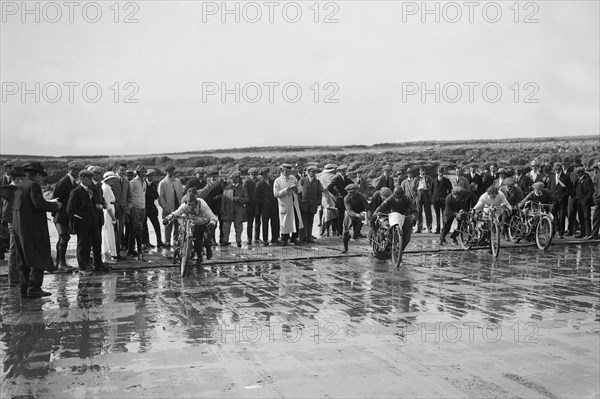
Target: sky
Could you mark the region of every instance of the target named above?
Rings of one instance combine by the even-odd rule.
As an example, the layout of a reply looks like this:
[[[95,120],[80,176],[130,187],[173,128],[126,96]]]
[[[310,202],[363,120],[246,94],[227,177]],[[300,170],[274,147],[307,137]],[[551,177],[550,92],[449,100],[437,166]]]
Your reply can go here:
[[[0,154],[55,155],[92,155],[153,154],[240,147],[363,144],[432,140],[456,140],[585,135],[600,134],[600,13],[598,1],[477,2],[343,1],[247,1],[137,1],[55,2],[2,1],[0,33]]]

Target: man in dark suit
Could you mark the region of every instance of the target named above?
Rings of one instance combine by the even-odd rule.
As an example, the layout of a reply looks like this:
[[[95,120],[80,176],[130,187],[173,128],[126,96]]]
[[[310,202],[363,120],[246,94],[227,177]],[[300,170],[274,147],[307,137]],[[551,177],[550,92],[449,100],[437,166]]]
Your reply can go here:
[[[280,233],[280,228],[278,202],[274,195],[273,189],[274,179],[270,178],[270,170],[267,166],[259,170],[261,177],[255,186],[255,196],[254,194],[257,209],[260,209],[262,226],[263,240],[263,245],[269,245],[268,235],[269,229],[269,222],[271,227],[271,244],[278,244],[282,243],[279,239]]]
[[[465,176],[469,184],[469,187],[472,192],[479,197],[484,193],[487,188],[492,185],[494,181],[497,177],[495,173],[495,166],[493,163],[490,167],[490,175],[486,175],[487,179],[485,183],[482,178],[477,172],[478,164],[470,164],[469,167],[469,173]],[[491,173],[493,169],[493,174]],[[491,182],[488,181],[491,179]]]
[[[184,195],[188,192],[189,188],[195,188],[199,190],[205,187],[207,183],[205,178],[206,174],[205,168],[199,167],[194,170],[195,175],[187,181],[183,191]]]
[[[593,204],[594,186],[590,177],[585,171],[584,167],[582,166],[576,168],[575,172],[578,178],[575,182],[573,191],[574,195],[574,205],[580,224],[580,234],[574,238],[587,238],[591,236],[591,207]]]
[[[32,162],[22,165],[26,176],[19,189],[15,191],[13,206],[13,227],[20,278],[21,298],[38,298],[52,294],[41,289],[45,268],[53,268],[53,262],[51,257],[49,233],[46,212],[57,212],[63,206],[59,201],[51,202],[44,199],[41,188],[42,178],[47,175],[42,165],[38,162]]]
[[[254,227],[255,222],[258,223],[254,234],[255,241],[259,242],[260,220],[256,218],[257,210],[256,203],[254,198],[254,194],[257,180],[258,172],[257,168],[251,167],[248,171],[249,176],[244,180],[243,185],[246,189],[249,197],[249,201],[246,205],[247,225],[246,228],[248,245],[251,245]]]
[[[124,243],[125,228],[127,221],[127,217],[130,211],[131,203],[130,183],[128,178],[126,177],[127,165],[126,163],[120,163],[116,171],[118,178],[116,179],[111,179],[106,182],[110,185],[115,197],[115,213],[117,220],[115,232],[116,250],[116,256],[117,260],[122,260],[120,252],[126,241]]]
[[[94,177],[94,173],[88,170],[81,170],[78,175],[81,183],[71,191],[67,207],[71,229],[77,236],[77,259],[79,266],[80,272],[92,272],[89,264],[90,258],[90,250],[92,250],[94,267],[94,271],[104,271],[111,270],[102,262],[101,255],[101,238],[99,228],[98,211],[102,209],[102,205],[94,194],[92,178]]]
[[[433,206],[436,216],[436,229],[435,234],[440,234],[443,214],[445,207],[445,200],[447,195],[451,193],[453,187],[449,179],[444,176],[445,169],[440,165],[437,170],[437,177],[433,181],[433,197],[432,195]]]
[[[53,214],[53,219],[58,235],[58,240],[56,246],[56,257],[55,266],[59,272],[70,272],[74,269],[66,263],[66,252],[71,235],[69,229],[69,218],[67,213],[66,206],[65,206]],[[79,171],[84,170],[84,166],[81,162],[73,161],[68,164],[68,173],[60,179],[55,188],[52,197],[56,199],[63,204],[67,204],[69,199],[70,192],[77,187],[77,179]]]
[[[514,181],[516,186],[520,188],[524,196],[528,194],[528,193],[532,191],[532,186],[533,182],[529,176],[523,173],[523,168],[518,166],[515,170]]]
[[[393,171],[392,166],[386,164],[383,168],[383,174],[376,180],[374,191],[379,190],[384,187],[388,187],[393,192],[395,186],[393,176]]]
[[[309,243],[314,243],[312,236],[314,218],[318,207],[321,203],[322,194],[323,188],[321,182],[316,177],[317,166],[311,165],[307,168],[308,175],[300,180],[302,198],[300,202],[300,209],[302,220],[304,227],[300,233],[300,240],[301,242],[305,241]]]
[[[554,163],[554,172],[549,177],[549,189],[552,194],[552,200],[554,211],[553,209],[555,228],[555,232],[558,232],[561,239],[564,238],[565,228],[565,218],[567,217],[568,203],[568,199],[572,189],[572,183],[570,178],[563,170],[562,164],[559,162]]]

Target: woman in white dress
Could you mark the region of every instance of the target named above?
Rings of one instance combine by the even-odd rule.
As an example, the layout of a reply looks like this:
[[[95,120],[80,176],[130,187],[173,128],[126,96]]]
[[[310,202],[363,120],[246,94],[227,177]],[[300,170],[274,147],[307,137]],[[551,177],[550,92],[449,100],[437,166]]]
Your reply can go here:
[[[114,195],[111,187],[108,183],[109,180],[119,177],[114,172],[110,171],[103,174],[102,186],[103,196],[107,205],[104,211],[104,216],[105,222],[102,228],[102,261],[108,263],[115,263],[111,259],[112,256],[116,256],[115,226],[117,222],[115,214],[115,210],[114,203],[116,199]]]

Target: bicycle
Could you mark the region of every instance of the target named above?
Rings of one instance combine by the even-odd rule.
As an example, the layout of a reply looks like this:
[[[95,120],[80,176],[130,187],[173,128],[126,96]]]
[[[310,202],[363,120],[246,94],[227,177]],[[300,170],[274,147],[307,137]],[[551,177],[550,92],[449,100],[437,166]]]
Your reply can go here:
[[[180,273],[181,277],[185,277],[187,274],[187,262],[191,259],[194,249],[194,239],[193,233],[194,223],[194,216],[183,215],[182,216],[174,217],[165,224],[171,223],[175,219],[179,220],[179,228],[176,239],[175,245],[173,249],[173,264],[180,264]]]
[[[490,207],[480,211],[476,211],[466,212],[462,211],[456,216],[459,221],[458,229],[458,239],[459,243],[464,250],[468,250],[475,246],[484,247],[489,246],[492,254],[496,259],[499,255],[500,249],[500,223],[497,216],[495,207]]]
[[[385,260],[391,258],[392,263],[396,268],[401,264],[404,249],[403,234],[403,227],[406,220],[406,216],[396,212],[386,214],[381,214],[374,220],[371,231],[369,234],[369,239],[373,256],[380,260]]]
[[[552,240],[553,234],[553,225],[552,204],[543,204],[531,201],[527,201],[524,205],[523,209],[515,209],[508,222],[508,234],[511,241],[517,243],[524,239],[533,240],[535,236],[536,244],[540,250],[546,250],[549,246]]]

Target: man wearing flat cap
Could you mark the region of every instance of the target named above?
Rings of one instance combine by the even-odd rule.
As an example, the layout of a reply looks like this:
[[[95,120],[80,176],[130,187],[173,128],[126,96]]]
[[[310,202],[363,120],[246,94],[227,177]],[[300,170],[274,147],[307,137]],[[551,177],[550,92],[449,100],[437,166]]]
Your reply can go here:
[[[283,163],[280,168],[282,174],[274,181],[273,188],[273,195],[277,198],[279,207],[279,216],[282,239],[282,245],[287,246],[291,236],[291,242],[298,246],[298,233],[304,227],[302,221],[298,198],[298,193],[302,188],[297,180],[292,174],[292,169],[291,165]]]
[[[59,272],[68,272],[74,269],[66,263],[66,254],[69,241],[71,236],[69,228],[69,217],[67,213],[67,207],[65,206],[53,214],[53,219],[58,235],[58,240],[56,246],[56,257],[55,266]],[[58,199],[58,201],[64,204],[68,203],[70,192],[78,186],[77,180],[79,172],[84,169],[84,165],[80,162],[76,161],[68,162],[68,173],[60,179],[53,192],[52,197]]]
[[[544,184],[545,186],[546,182],[545,180],[545,176],[540,170],[540,163],[536,160],[531,160],[530,165],[531,171],[526,175],[531,179],[532,183],[531,183],[533,186],[533,183],[540,182]]]
[[[451,193],[446,196],[445,203],[444,214],[443,212],[444,220],[443,227],[441,231],[439,244],[443,246],[446,242],[445,237],[450,231],[453,221],[458,215],[468,211],[474,207],[478,200],[478,197],[470,190],[459,186],[453,188]],[[458,231],[456,230],[451,234],[451,238],[454,244],[459,244],[456,238],[458,235]]]
[[[257,209],[261,216],[262,232],[263,239],[262,242],[265,246],[269,245],[269,224],[271,228],[271,238],[270,242],[273,244],[279,244],[280,231],[278,202],[274,195],[273,187],[274,185],[274,180],[270,175],[272,170],[268,167],[262,167],[259,171],[260,176],[256,184],[254,197]]]
[[[325,188],[335,197],[336,201],[335,203],[338,211],[337,224],[337,232],[343,232],[343,223],[345,211],[344,198],[347,193],[345,187],[349,185],[355,183],[347,175],[347,165],[340,165],[337,169],[338,173],[330,184]]]
[[[67,211],[71,232],[77,235],[77,259],[80,271],[83,273],[87,273],[93,270],[98,272],[111,270],[110,268],[102,262],[101,253],[101,235],[98,229],[99,219],[98,211],[103,209],[102,204],[94,194],[93,185],[93,181],[94,173],[85,169],[78,173],[79,181],[79,185],[70,192],[69,200],[67,206]],[[93,267],[89,264],[90,256],[90,249],[93,256]]]
[[[14,162],[10,161],[6,161],[3,165],[4,172],[1,178],[0,179],[0,186],[8,185],[12,182],[11,181],[10,173],[14,165]]]
[[[350,184],[345,187],[347,194],[344,198],[345,212],[343,223],[343,249],[342,253],[347,253],[351,232],[354,239],[365,238],[365,236],[361,234],[363,223],[360,216],[362,212],[366,212],[369,221],[371,217],[371,209],[366,197],[362,194],[358,192],[358,185],[354,184]]]
[[[316,177],[317,166],[311,165],[307,167],[308,176],[303,177],[300,181],[300,184],[302,188],[302,196],[300,200],[300,210],[304,227],[300,233],[300,242],[305,241],[312,244],[314,240],[312,235],[314,219],[322,198],[323,188],[321,182]]]
[[[260,240],[259,236],[260,228],[260,212],[256,206],[256,202],[254,197],[256,186],[258,179],[258,169],[252,166],[248,171],[248,177],[243,181],[243,185],[246,189],[249,199],[246,205],[247,223],[246,231],[247,235],[247,241],[250,246],[252,243],[253,232],[254,236],[256,242]]]
[[[388,187],[392,192],[395,186],[393,176],[393,171],[392,166],[386,164],[383,168],[383,173],[376,181],[374,190],[377,191],[384,187]]]
[[[186,182],[186,184],[184,188],[183,193],[188,193],[189,189],[193,187],[198,190],[203,188],[207,185],[206,176],[206,171],[203,167],[199,167],[194,170],[194,176]]]
[[[523,198],[518,204],[518,208],[523,208],[526,202],[529,201],[536,203],[543,204],[552,204],[552,196],[549,190],[545,189],[543,182],[535,182],[532,186],[532,191]]]
[[[237,247],[242,247],[242,242],[241,238],[243,230],[243,224],[247,219],[245,206],[249,200],[248,194],[246,189],[243,185],[241,179],[241,174],[238,170],[231,174],[231,181],[223,190],[221,205],[221,218],[222,222],[223,238],[220,243],[223,247],[230,244],[229,240],[231,225],[233,222],[234,227]]]
[[[184,195],[183,191],[184,187],[181,182],[180,179],[174,176],[175,166],[170,165],[165,168],[167,174],[159,183],[158,187],[159,195],[158,201],[160,206],[162,209],[162,217],[163,221],[167,216],[178,208]],[[165,226],[164,245],[167,249],[171,247],[171,237],[175,241],[179,225],[176,219],[173,222]]]
[[[38,298],[52,294],[41,289],[45,270],[54,268],[51,256],[50,242],[46,212],[56,212],[64,205],[58,201],[51,202],[44,199],[41,187],[43,177],[48,176],[40,162],[31,162],[23,165],[23,169],[26,175],[19,189],[15,191],[13,203],[13,227],[18,266],[19,266],[21,298]]]

